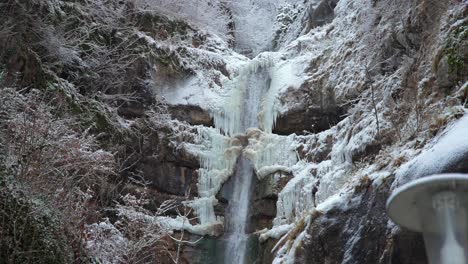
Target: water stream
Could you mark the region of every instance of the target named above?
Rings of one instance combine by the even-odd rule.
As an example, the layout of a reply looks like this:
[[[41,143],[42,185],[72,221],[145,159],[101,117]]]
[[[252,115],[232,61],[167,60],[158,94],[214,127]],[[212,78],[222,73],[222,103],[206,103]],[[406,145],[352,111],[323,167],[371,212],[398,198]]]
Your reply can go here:
[[[234,176],[234,188],[230,202],[229,219],[227,229],[228,234],[226,247],[225,250],[225,264],[244,263],[247,249],[247,243],[248,235],[246,231],[246,227],[248,223],[249,208],[252,185],[253,167],[251,161],[241,156],[236,166],[236,172]]]
[[[224,263],[229,264],[234,264],[245,263],[246,256],[248,235],[246,229],[249,222],[249,207],[251,198],[254,169],[252,162],[241,154],[236,164],[235,173],[232,180],[234,183],[228,210],[226,231],[227,241],[225,251]],[[241,126],[241,131],[245,132],[249,128],[257,128],[259,125],[258,117],[261,107],[261,100],[263,95],[270,85],[268,70],[261,68],[254,71],[246,72],[244,87],[239,87],[244,90],[241,100],[243,100],[240,118]]]

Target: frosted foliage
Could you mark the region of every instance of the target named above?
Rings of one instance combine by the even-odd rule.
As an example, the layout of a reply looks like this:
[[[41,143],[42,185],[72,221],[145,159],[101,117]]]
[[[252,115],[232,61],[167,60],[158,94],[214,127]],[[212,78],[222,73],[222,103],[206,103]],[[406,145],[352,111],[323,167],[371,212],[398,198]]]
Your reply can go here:
[[[228,11],[220,1],[206,0],[135,0],[135,6],[141,9],[147,10],[151,10],[195,24],[212,32],[225,39],[229,39],[230,31],[228,25],[231,19]]]
[[[292,223],[300,219],[307,214],[311,212],[314,206],[314,202],[312,192],[313,187],[317,180],[313,176],[310,171],[317,165],[308,163],[301,161],[293,167],[293,172],[294,178],[287,183],[287,184],[279,194],[277,205],[277,215],[274,221],[274,225],[280,225]]]
[[[155,220],[162,229],[169,230],[185,230],[194,234],[202,236],[207,235],[216,235],[216,231],[214,230],[212,225],[191,225],[189,218],[179,216],[175,218],[164,216],[160,216],[155,218]]]
[[[248,0],[229,1],[228,5],[234,15],[234,21],[236,26],[235,33],[236,47],[239,51],[255,55],[263,51],[271,49],[274,36],[275,29],[272,25],[276,18],[276,6],[277,0],[258,0],[254,1]]]
[[[100,262],[105,263],[121,263],[124,259],[125,250],[127,249],[129,242],[121,232],[107,219],[104,221],[99,223],[95,223],[90,225],[85,225],[85,231],[88,238],[85,245],[87,250],[91,253],[89,254],[93,256]]]
[[[295,134],[288,136],[281,136],[273,134],[267,134],[257,129],[251,129],[247,132],[249,139],[249,144],[244,151],[247,157],[253,161],[255,170],[260,178],[266,174],[262,173],[257,173],[266,170],[266,171],[279,170],[285,170],[295,164],[298,160],[296,151]],[[273,170],[268,170],[269,167]]]

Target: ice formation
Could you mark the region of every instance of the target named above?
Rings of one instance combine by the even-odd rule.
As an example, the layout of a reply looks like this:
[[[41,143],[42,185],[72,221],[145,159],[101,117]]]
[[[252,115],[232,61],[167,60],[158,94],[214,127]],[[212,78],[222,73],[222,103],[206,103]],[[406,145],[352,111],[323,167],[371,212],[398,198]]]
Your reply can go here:
[[[269,90],[270,84],[269,69],[274,65],[276,58],[275,53],[263,53],[258,56],[247,63],[240,66],[237,76],[230,80],[226,80],[224,86],[227,91],[222,97],[223,99],[218,108],[212,111],[215,127],[219,129],[228,135],[243,133],[247,127],[256,127],[258,123],[258,115],[261,105],[261,99],[265,93]]]
[[[290,231],[293,226],[293,224],[286,224],[282,225],[276,226],[271,229],[267,230],[267,229],[262,232],[259,237],[259,241],[261,242],[265,242],[267,239],[272,238],[278,239]]]
[[[197,133],[196,144],[186,146],[187,150],[198,156],[200,160],[201,168],[199,171],[199,179],[197,185],[199,197],[194,200],[185,203],[194,209],[199,219],[199,224],[204,225],[216,224],[221,221],[216,217],[213,206],[218,202],[215,196],[219,191],[224,183],[229,177],[233,173],[235,164],[242,147],[237,139],[224,136],[218,133],[217,129],[198,126]]]
[[[261,111],[259,114],[260,124],[260,128],[267,133],[272,133],[276,121],[282,110],[282,108],[278,98],[279,93],[291,87],[298,88],[304,81],[304,77],[300,75],[303,71],[297,63],[297,61],[280,61],[270,68],[269,74],[271,80],[269,88],[264,95],[262,99],[262,106]],[[279,56],[279,52],[276,56]]]
[[[302,161],[293,167],[294,178],[290,180],[280,193],[277,202],[277,215],[273,222],[276,225],[280,225],[292,223],[302,218],[314,208],[315,201],[313,199],[312,190],[317,180],[314,177],[311,173],[311,171],[316,165],[312,163],[307,164],[306,162]]]
[[[296,151],[295,134],[288,136],[280,136],[278,135],[265,133],[257,129],[251,129],[247,131],[249,143],[244,152],[247,157],[252,160],[258,177],[260,179],[274,171],[289,171],[289,168],[296,163],[298,159]]]

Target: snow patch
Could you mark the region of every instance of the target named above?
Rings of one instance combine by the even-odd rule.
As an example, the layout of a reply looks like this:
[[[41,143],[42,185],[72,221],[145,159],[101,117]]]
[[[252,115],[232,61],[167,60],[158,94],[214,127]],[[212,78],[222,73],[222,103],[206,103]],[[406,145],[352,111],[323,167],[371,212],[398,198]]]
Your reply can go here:
[[[468,115],[464,115],[461,119],[457,120],[447,127],[444,132],[431,141],[419,155],[399,168],[396,172],[396,178],[392,186],[393,189],[415,179],[437,173],[441,173],[445,168],[458,160],[468,153]]]

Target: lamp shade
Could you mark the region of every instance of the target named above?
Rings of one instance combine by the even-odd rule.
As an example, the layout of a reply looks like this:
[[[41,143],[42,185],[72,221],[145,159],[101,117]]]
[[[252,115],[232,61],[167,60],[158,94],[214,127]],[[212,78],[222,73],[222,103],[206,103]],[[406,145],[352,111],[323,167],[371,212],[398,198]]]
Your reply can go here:
[[[391,219],[400,226],[423,233],[427,256],[430,264],[468,264],[468,175],[464,174],[439,174],[418,179],[400,187],[395,190],[387,201],[387,212]]]

